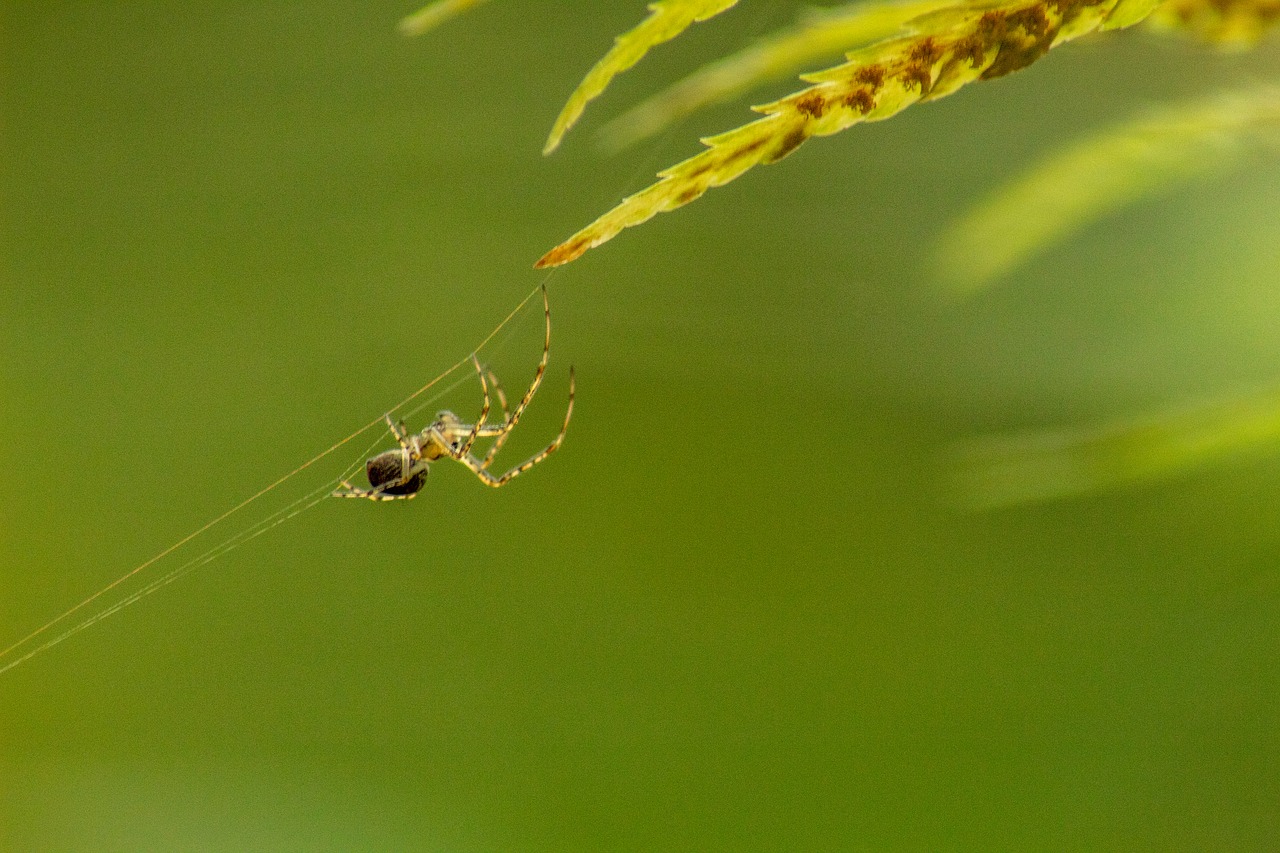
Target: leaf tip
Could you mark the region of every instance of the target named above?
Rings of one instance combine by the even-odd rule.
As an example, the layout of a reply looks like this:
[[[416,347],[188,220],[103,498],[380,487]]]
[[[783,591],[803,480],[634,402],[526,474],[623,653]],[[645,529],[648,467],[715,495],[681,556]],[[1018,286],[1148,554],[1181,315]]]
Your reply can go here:
[[[613,235],[607,231],[602,232],[592,225],[547,252],[535,265],[535,269],[541,269],[558,266],[568,263],[578,258],[588,250],[605,242]]]
[[[568,131],[582,114],[584,104],[578,102],[578,95],[576,92],[565,105],[556,119],[545,143],[542,152],[544,156],[549,155],[558,149],[564,137]]]

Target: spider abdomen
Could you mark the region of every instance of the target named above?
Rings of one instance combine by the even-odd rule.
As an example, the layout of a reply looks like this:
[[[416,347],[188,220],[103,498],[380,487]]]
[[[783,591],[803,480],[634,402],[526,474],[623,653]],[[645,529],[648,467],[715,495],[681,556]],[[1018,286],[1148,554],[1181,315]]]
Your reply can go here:
[[[401,484],[396,482],[404,478],[405,470],[405,460],[403,451],[397,450],[385,452],[369,459],[366,464],[366,472],[370,485],[384,494],[398,496],[415,494],[425,486],[427,471],[423,469],[416,472]],[[390,482],[395,485],[384,486]]]

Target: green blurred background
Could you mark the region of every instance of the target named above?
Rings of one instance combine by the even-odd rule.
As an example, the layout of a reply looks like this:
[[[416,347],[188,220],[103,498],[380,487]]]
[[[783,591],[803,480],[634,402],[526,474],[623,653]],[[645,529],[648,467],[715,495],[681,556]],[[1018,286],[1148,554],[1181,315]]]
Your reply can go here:
[[[973,300],[947,299],[922,271],[931,239],[984,191],[1062,141],[1159,101],[1280,74],[1277,45],[1233,57],[1134,31],[1067,47],[1026,72],[823,142],[620,237],[549,279],[556,326],[549,380],[503,456],[514,464],[555,435],[572,362],[578,369],[578,410],[561,454],[497,493],[442,462],[416,502],[328,501],[0,678],[0,847],[7,851],[1126,850],[1272,850],[1280,846],[1280,585],[1280,462],[1266,454],[1156,482],[1035,506],[967,514],[952,485],[955,442],[995,430],[1090,423],[1280,378],[1280,182],[1274,158],[1106,219]],[[544,278],[530,267],[541,253],[696,148],[695,137],[743,121],[742,104],[701,115],[648,148],[605,159],[593,146],[593,128],[640,97],[791,18],[795,4],[755,0],[659,49],[595,105],[554,158],[537,154],[562,100],[643,4],[511,0],[490,4],[421,40],[401,39],[393,25],[412,5],[338,0],[308,3],[4,2],[0,454],[12,476],[0,510],[0,646],[8,644],[371,419],[459,359]],[[512,391],[527,382],[540,348],[537,312],[524,312],[488,356]],[[251,523],[316,483],[300,477],[243,515]],[[434,404],[474,414],[479,390],[467,382]],[[326,459],[321,481],[356,459],[366,441]]]

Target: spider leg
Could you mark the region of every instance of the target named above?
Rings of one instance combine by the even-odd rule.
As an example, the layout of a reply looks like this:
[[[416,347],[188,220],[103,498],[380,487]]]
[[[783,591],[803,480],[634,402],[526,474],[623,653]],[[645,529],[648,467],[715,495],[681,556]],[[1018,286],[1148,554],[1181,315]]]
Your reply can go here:
[[[478,471],[485,471],[492,462],[538,390],[544,376],[549,359],[551,332],[551,318],[547,290],[545,284],[541,288],[543,298],[545,325],[543,353],[536,369],[534,379],[514,410],[508,413],[505,394],[497,383],[496,377],[491,371],[487,374],[492,379],[504,413],[504,421],[501,427],[489,427],[475,434],[482,436],[492,436],[496,439],[485,455],[484,460],[476,460]],[[468,442],[454,458],[461,462],[469,453],[471,442]],[[481,373],[481,383],[486,389],[486,404],[488,401],[486,377]],[[478,362],[476,362],[477,372],[481,371]]]
[[[450,455],[456,454],[455,458],[468,456],[476,439],[484,429],[491,403],[484,371],[473,352],[471,359],[481,382],[483,397],[483,404],[481,412],[475,424],[471,428],[465,441],[462,446],[453,451]]]
[[[548,295],[545,283],[541,287],[543,297],[545,322],[544,349],[533,380],[527,391],[506,422],[504,429],[508,432],[516,426],[522,414],[533,398],[540,385],[545,373],[549,358],[549,352],[551,340],[551,319]]]
[[[571,366],[570,376],[569,400],[562,428],[553,442],[529,459],[500,476],[496,476],[484,467],[486,462],[470,454],[453,457],[465,466],[484,484],[494,488],[499,488],[543,461],[560,447],[564,440],[573,410],[575,387],[575,374]]]
[[[390,432],[400,445],[408,450],[407,439],[408,431],[406,426],[402,420],[398,422],[392,420],[390,413],[384,414],[384,419]]]
[[[355,487],[347,479],[339,482],[344,489],[332,491],[331,496],[335,497],[366,499],[376,501],[386,501],[415,498],[417,492],[405,494],[388,494],[384,491],[388,486],[392,487],[404,484],[385,484],[377,488],[368,490]]]
[[[481,464],[481,468],[487,469],[505,442],[510,432],[506,425],[510,422],[510,412],[507,399],[498,379],[492,370],[488,370],[487,374],[490,385],[499,402],[503,415],[503,425],[496,433],[496,438],[486,453]]]

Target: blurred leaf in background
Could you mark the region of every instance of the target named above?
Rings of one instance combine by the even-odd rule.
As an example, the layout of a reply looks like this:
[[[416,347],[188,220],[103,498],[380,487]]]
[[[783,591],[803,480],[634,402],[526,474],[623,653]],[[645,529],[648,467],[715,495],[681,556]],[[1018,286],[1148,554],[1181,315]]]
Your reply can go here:
[[[996,189],[956,221],[941,236],[933,263],[938,277],[964,293],[975,290],[1009,273],[1033,254],[1038,253],[1109,212],[1197,176],[1218,173],[1244,162],[1244,155],[1263,146],[1274,156],[1280,137],[1280,87],[1269,85],[1236,92],[1226,92],[1152,112],[1069,145]]]
[[[1280,392],[1272,391],[1237,394],[1168,412],[1091,428],[1082,427],[973,439],[959,451],[961,471],[958,497],[962,504],[987,509],[1001,506],[1073,496],[1156,480],[1252,452],[1280,449]]]

